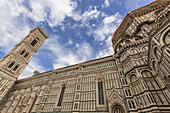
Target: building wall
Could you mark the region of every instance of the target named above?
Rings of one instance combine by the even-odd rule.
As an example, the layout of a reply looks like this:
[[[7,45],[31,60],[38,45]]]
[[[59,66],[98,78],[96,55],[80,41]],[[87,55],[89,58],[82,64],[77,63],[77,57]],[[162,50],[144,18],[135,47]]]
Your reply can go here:
[[[87,112],[114,113],[125,113],[129,112],[133,113],[144,112],[169,112],[170,106],[169,77],[170,73],[169,60],[170,62],[169,53],[170,32],[169,21],[169,9],[168,0],[160,0],[152,3],[144,8],[131,12],[125,19],[127,23],[123,22],[118,29],[120,31],[115,34],[112,40],[114,45],[113,47],[115,54],[110,56],[74,65],[42,73],[36,71],[32,77],[16,81],[13,88],[6,97],[7,100],[1,105],[1,113],[17,113],[21,112],[24,113],[47,112],[64,113],[73,112],[77,113],[79,112],[83,113]]]

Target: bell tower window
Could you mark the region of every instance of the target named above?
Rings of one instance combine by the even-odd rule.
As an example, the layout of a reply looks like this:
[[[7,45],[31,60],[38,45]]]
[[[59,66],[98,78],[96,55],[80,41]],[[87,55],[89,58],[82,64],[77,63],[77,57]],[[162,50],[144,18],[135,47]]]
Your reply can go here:
[[[31,43],[32,46],[35,46],[37,42],[38,41],[34,39]]]
[[[15,63],[16,62],[12,62],[8,67],[8,68],[12,68],[12,67]]]
[[[12,70],[16,71],[19,67],[19,65],[16,65],[14,69]]]
[[[22,55],[25,53],[25,50],[24,50],[19,54]]]
[[[26,53],[24,57],[25,58],[30,54],[28,53]]]

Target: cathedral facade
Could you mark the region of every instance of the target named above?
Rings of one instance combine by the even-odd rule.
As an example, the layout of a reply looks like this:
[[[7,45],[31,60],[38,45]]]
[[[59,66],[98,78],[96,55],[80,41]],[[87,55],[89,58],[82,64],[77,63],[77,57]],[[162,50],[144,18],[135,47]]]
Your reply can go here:
[[[31,31],[29,35],[27,36],[6,55],[0,60],[0,113],[42,113],[40,112],[48,113],[91,113],[95,112],[104,113],[143,113],[147,112],[160,113],[165,113],[170,112],[170,55],[170,5],[169,0],[157,0],[148,5],[128,13],[122,23],[114,33],[112,38],[112,42],[114,51],[113,55],[85,62],[46,72],[42,73],[35,71],[33,76],[28,78],[17,80],[18,77],[43,43],[49,36],[39,27]]]

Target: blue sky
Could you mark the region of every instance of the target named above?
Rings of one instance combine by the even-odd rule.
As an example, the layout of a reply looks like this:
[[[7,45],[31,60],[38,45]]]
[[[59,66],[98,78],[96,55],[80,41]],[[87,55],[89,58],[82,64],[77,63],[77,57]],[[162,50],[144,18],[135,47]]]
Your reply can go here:
[[[0,9],[0,59],[7,53],[33,29],[37,27],[37,26],[41,26],[48,35],[49,37],[45,42],[31,61],[23,72],[19,78],[23,78],[32,76],[34,71],[37,70],[43,72],[82,62],[114,54],[111,43],[111,39],[112,35],[116,29],[120,24],[127,13],[150,3],[155,0],[1,0]]]

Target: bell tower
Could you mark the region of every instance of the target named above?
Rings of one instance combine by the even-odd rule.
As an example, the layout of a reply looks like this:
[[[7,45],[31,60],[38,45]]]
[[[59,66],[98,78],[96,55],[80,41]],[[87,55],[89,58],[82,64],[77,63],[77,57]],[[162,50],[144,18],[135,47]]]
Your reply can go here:
[[[25,68],[33,57],[44,42],[48,37],[48,35],[44,32],[40,26],[33,30],[20,42],[8,53],[0,60],[0,103],[1,103],[8,91],[13,85],[14,83],[17,79],[21,73]]]

